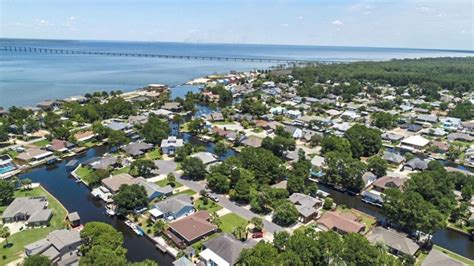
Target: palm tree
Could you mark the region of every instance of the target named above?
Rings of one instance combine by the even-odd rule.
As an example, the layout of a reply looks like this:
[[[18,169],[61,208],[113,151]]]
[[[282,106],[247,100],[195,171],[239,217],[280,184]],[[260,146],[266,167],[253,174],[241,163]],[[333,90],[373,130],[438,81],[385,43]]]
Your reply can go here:
[[[263,220],[259,217],[253,217],[250,221],[250,223],[254,225],[254,229],[257,231],[262,231],[263,229]]]
[[[237,227],[236,227],[233,232],[234,236],[238,239],[242,241],[245,241],[247,238],[247,231],[245,227],[241,225]]]
[[[6,244],[4,245],[7,247],[9,246],[8,239],[8,238],[10,235],[10,231],[8,227],[5,226],[0,229],[0,237],[5,239]]]
[[[221,229],[222,222],[220,218],[217,214],[218,213],[214,212],[212,213],[211,214],[211,222],[217,226],[220,231]]]
[[[158,220],[155,224],[154,226],[155,230],[155,235],[159,235],[160,234],[166,229],[166,225],[162,220]]]
[[[178,114],[175,114],[173,117],[172,121],[176,124],[177,124],[177,135],[179,135],[180,127],[180,125],[182,121],[182,116]]]

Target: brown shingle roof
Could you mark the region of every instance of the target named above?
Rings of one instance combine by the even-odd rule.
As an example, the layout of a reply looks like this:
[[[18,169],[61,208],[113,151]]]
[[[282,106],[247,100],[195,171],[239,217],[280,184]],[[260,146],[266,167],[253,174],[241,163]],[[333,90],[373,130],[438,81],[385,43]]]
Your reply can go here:
[[[207,211],[201,211],[194,214],[181,219],[169,224],[170,229],[171,229],[189,242],[190,242],[208,234],[208,233],[217,229],[217,226],[209,222],[210,216]]]
[[[325,212],[322,216],[317,223],[322,225],[328,229],[331,230],[335,228],[341,231],[349,233],[357,233],[361,231],[365,228],[365,225],[354,220],[358,217],[352,215],[346,214],[342,215],[336,212]]]

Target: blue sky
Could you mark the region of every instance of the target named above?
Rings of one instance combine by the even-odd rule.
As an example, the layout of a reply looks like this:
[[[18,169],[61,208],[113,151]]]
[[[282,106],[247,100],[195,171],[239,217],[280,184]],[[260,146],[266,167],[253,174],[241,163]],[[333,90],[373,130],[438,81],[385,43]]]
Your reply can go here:
[[[73,1],[59,0],[0,0],[0,37],[21,38],[152,41],[165,41],[211,43],[247,43],[270,44],[323,45],[386,47],[434,48],[474,50],[474,9],[472,0],[326,0],[273,0],[213,0],[77,0]]]

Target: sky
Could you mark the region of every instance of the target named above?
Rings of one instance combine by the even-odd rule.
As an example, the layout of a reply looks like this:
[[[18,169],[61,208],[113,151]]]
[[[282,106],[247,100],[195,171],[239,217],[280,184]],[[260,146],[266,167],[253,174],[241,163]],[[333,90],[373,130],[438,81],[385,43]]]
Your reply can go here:
[[[205,43],[241,43],[264,44],[320,45],[382,47],[453,49],[474,50],[474,0],[273,0],[85,0],[0,0],[0,38],[7,38],[98,40],[155,41]]]

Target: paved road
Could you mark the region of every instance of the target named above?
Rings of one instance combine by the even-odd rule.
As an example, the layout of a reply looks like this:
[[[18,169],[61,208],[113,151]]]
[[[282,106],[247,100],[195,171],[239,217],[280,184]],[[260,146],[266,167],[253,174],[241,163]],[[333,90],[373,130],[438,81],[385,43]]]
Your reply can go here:
[[[218,195],[219,200],[218,204],[232,212],[237,214],[249,220],[254,217],[261,217],[247,209],[237,205],[233,202],[223,195]],[[198,192],[205,189],[205,185],[201,182],[196,182],[191,180],[185,179],[181,176],[177,176],[177,181],[190,188]],[[285,229],[276,224],[268,221],[264,219],[263,221],[265,230],[271,233],[275,233],[275,232],[284,230]]]

